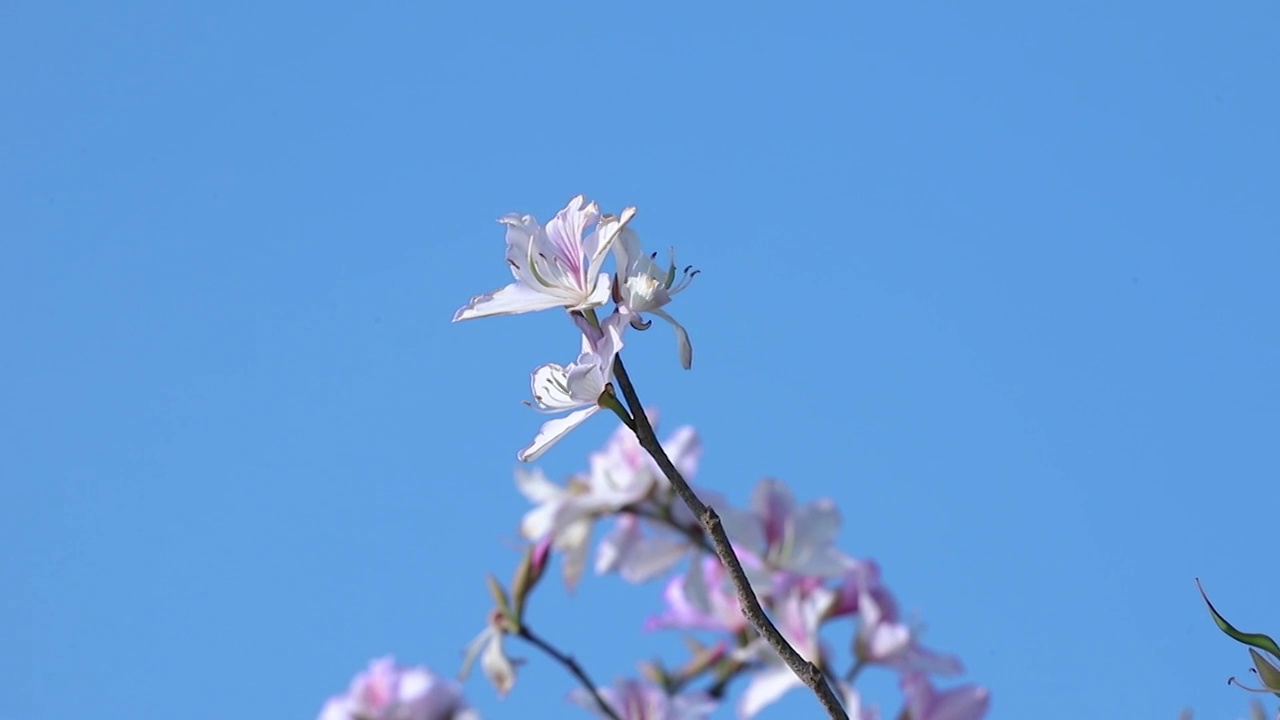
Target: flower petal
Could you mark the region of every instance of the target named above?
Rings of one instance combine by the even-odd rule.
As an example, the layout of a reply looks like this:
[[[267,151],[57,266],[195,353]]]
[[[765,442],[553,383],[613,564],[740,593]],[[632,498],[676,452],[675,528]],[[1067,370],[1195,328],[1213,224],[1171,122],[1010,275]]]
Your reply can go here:
[[[563,298],[540,292],[522,283],[513,283],[495,291],[475,296],[453,316],[453,322],[485,317],[520,314],[565,306]]]
[[[666,536],[657,536],[642,539],[631,547],[629,552],[621,559],[620,575],[625,581],[633,583],[642,583],[664,573],[676,565],[689,549],[688,543],[677,538]]]
[[[790,690],[802,685],[802,681],[783,663],[771,663],[753,675],[739,702],[738,711],[739,718],[751,718],[765,707],[775,702]]]
[[[662,318],[672,325],[676,333],[677,347],[681,365],[683,369],[691,369],[692,357],[692,346],[687,332],[684,327],[680,324],[669,314],[663,310],[659,309],[650,309],[651,314]]]
[[[579,409],[563,417],[551,419],[545,422],[529,446],[522,450],[517,455],[518,460],[525,462],[536,460],[553,445],[599,410],[598,404],[588,407]]]

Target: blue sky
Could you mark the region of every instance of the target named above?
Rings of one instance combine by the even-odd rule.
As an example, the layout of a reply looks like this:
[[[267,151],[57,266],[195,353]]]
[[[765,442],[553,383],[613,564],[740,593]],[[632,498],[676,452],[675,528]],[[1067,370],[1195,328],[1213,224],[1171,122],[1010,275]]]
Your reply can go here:
[[[1224,681],[1247,670],[1247,653],[1213,628],[1192,581],[1201,576],[1220,610],[1244,629],[1280,633],[1266,510],[1279,504],[1280,99],[1274,3],[896,3],[373,3],[357,9],[328,4],[8,3],[0,23],[0,249],[0,318],[7,334],[0,385],[0,584],[9,589],[0,622],[0,718],[310,717],[372,657],[388,653],[450,673],[487,611],[484,573],[510,574],[523,502],[511,482],[514,457],[541,419],[522,405],[530,368],[576,352],[574,330],[555,314],[449,324],[468,297],[507,282],[498,216],[511,210],[548,217],[579,192],[612,209],[637,204],[640,236],[704,271],[673,308],[695,341],[695,369],[679,370],[668,327],[632,337],[627,365],[668,428],[691,422],[707,443],[700,481],[741,504],[762,475],[782,477],[803,500],[832,497],[844,511],[843,549],[879,561],[904,606],[929,624],[928,643],[957,653],[994,694],[993,718],[1173,718],[1188,705],[1202,718],[1242,718],[1248,698]],[[658,608],[659,584],[637,589],[608,578],[588,581],[572,599],[551,586],[533,602],[535,622],[604,680],[632,672],[634,660],[679,648],[673,637],[643,635],[638,623]],[[512,697],[500,703],[478,677],[467,693],[488,718],[565,718],[566,674],[523,649],[530,660]],[[576,470],[614,427],[601,419],[556,447],[541,464],[556,477]],[[868,692],[897,710],[888,676],[869,676]],[[792,717],[815,706],[797,694],[767,717]]]

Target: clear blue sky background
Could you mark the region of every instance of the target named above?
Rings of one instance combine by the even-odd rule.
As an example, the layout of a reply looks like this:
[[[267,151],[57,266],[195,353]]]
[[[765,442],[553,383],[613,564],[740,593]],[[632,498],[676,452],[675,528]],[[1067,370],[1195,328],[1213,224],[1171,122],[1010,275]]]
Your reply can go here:
[[[1272,512],[1280,503],[1280,302],[1280,12],[1274,3],[913,1],[900,3],[373,3],[356,10],[309,3],[6,3],[0,14],[0,318],[5,336],[0,394],[0,689],[3,718],[309,718],[373,656],[388,653],[450,673],[488,609],[483,574],[509,575],[523,501],[511,483],[514,455],[541,419],[522,405],[532,366],[573,357],[574,331],[554,314],[449,325],[452,312],[472,295],[507,282],[498,215],[514,210],[547,217],[580,191],[612,209],[638,204],[641,237],[704,271],[674,309],[695,340],[695,369],[678,369],[669,327],[632,337],[629,365],[668,428],[693,422],[706,438],[702,481],[742,503],[764,473],[785,479],[803,500],[831,496],[844,511],[843,548],[879,560],[905,607],[929,623],[929,643],[958,653],[994,694],[993,718],[1173,718],[1186,705],[1208,719],[1243,717],[1248,698],[1224,680],[1247,669],[1247,653],[1214,630],[1192,582],[1202,576],[1219,607],[1243,628],[1280,633]],[[631,672],[635,658],[679,649],[673,636],[643,636],[638,623],[658,607],[659,585],[639,589],[590,579],[572,600],[555,586],[535,600],[534,620],[604,680]],[[512,698],[500,703],[478,677],[467,688],[488,718],[567,718],[565,673],[516,646],[530,661]],[[577,470],[613,424],[592,423],[544,458],[554,476]],[[867,691],[897,711],[889,676],[871,674]],[[795,718],[817,707],[798,693],[770,716]]]

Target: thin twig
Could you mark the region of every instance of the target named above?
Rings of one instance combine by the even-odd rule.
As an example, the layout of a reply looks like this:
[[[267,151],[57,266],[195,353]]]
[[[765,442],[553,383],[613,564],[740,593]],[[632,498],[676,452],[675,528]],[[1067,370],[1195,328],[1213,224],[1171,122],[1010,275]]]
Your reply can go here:
[[[572,674],[576,677],[592,696],[602,711],[613,720],[621,720],[617,713],[604,700],[596,686],[578,662],[571,656],[557,649],[548,642],[533,632],[526,623],[521,623],[518,636],[536,647],[565,667]]]
[[[691,542],[708,553],[715,554],[714,548],[701,528],[686,527],[680,524],[671,516],[669,511],[660,511],[637,504],[622,508],[619,513],[628,513],[657,522],[682,535]]]
[[[849,720],[840,701],[828,683],[822,669],[799,654],[782,635],[766,614],[752,588],[744,570],[733,549],[717,513],[700,500],[667,455],[661,445],[619,355],[614,359],[614,373],[635,421],[635,434],[640,445],[651,455],[680,497],[706,530],[711,539],[715,553],[725,567],[736,590],[745,617],[799,678],[812,690],[832,720]]]

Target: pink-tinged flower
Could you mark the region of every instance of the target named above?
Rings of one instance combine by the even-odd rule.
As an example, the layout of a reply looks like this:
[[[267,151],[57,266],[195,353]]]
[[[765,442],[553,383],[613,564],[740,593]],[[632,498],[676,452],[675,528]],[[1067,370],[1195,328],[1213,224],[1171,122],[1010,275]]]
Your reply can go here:
[[[517,314],[561,307],[570,310],[584,310],[605,304],[611,296],[610,275],[601,272],[604,261],[621,231],[635,214],[635,208],[625,208],[620,217],[601,216],[597,204],[580,195],[575,197],[543,229],[531,215],[508,214],[498,220],[506,226],[506,260],[516,281],[496,291],[477,296],[456,312],[453,322],[488,316]]]
[[[370,661],[368,670],[357,675],[346,694],[331,698],[320,712],[319,720],[479,720],[479,715],[467,707],[459,684],[452,680],[442,679],[424,667],[398,667],[391,656]]]
[[[537,506],[525,514],[520,527],[521,534],[530,541],[540,542],[549,538],[554,549],[562,554],[562,570],[567,587],[573,588],[580,579],[585,566],[587,550],[595,518],[587,512],[584,506],[576,502],[586,491],[585,484],[571,480],[565,488],[552,483],[539,468],[529,471],[517,468],[515,478],[518,490]]]
[[[902,621],[897,604],[890,591],[880,582],[878,566],[872,562],[866,562],[848,575],[840,591],[833,615],[842,614],[850,596],[856,596],[856,603],[852,606],[858,615],[858,627],[854,642],[854,653],[860,663],[883,665],[903,673],[924,673],[948,676],[961,674],[964,667],[958,657],[939,653],[919,644],[919,631]]]
[[[506,654],[503,643],[506,632],[505,622],[500,611],[496,610],[491,613],[486,627],[468,644],[460,674],[461,679],[466,679],[477,656],[480,658],[481,668],[486,677],[495,688],[500,696],[505,696],[513,687],[516,680],[515,663]]]
[[[628,483],[664,491],[670,491],[669,482],[648,452],[641,447],[633,431],[621,423],[599,452],[610,457],[616,472],[630,473],[633,477]],[[692,482],[696,476],[703,451],[701,440],[695,428],[687,425],[677,428],[660,444],[672,463],[686,481]],[[657,410],[650,408],[646,410],[646,415],[656,432],[659,418]]]
[[[710,555],[690,563],[688,571],[669,580],[663,594],[666,606],[663,612],[646,621],[645,628],[649,630],[673,628],[691,630],[706,630],[736,633],[748,627],[735,591],[719,559]]]
[[[671,696],[653,685],[632,680],[623,680],[610,687],[599,689],[600,696],[621,720],[705,720],[717,708],[717,701],[702,692],[689,692]],[[600,717],[609,718],[608,714],[602,711],[596,700],[587,690],[580,688],[570,692],[569,700]]]
[[[564,487],[553,484],[540,471],[526,472],[517,470],[516,483],[521,492],[537,506],[526,514],[521,525],[521,533],[531,541],[553,535],[555,549],[563,553],[565,581],[571,588],[578,582],[584,567],[586,549],[595,520],[621,512],[622,521],[602,544],[596,567],[599,573],[621,570],[630,581],[640,582],[668,569],[695,547],[685,538],[646,538],[626,510],[642,507],[658,512],[658,497],[669,502],[670,487],[652,460],[638,445],[631,430],[621,425],[602,449],[591,454],[589,471],[573,476]],[[663,445],[675,464],[691,478],[702,449],[696,433],[690,426],[678,429]],[[685,527],[697,525],[682,505],[672,509],[673,517]]]
[[[835,601],[835,592],[819,587],[805,593],[800,586],[796,586],[779,601],[775,612],[779,630],[793,648],[808,661],[822,665],[824,650],[819,635],[819,627]],[[804,683],[762,638],[757,638],[745,649],[763,663],[762,668],[754,673],[739,702],[738,713],[741,718],[753,718],[760,710],[776,701],[789,691],[798,687],[804,687]]]
[[[990,705],[990,693],[988,689],[972,684],[955,687],[939,692],[930,683],[925,675],[918,673],[910,673],[903,676],[900,683],[905,696],[906,711],[910,720],[979,720],[985,716]]]
[[[638,236],[632,228],[624,228],[614,246],[618,275],[617,291],[618,305],[626,312],[632,315],[631,325],[638,330],[647,330],[652,323],[642,317],[642,313],[650,313],[663,319],[672,325],[676,333],[678,353],[682,367],[688,370],[691,366],[692,349],[687,330],[662,308],[670,302],[674,296],[686,288],[699,272],[690,266],[683,269],[678,282],[673,248],[669,268],[662,268],[655,262],[656,256],[643,254]]]
[[[615,357],[623,345],[621,337],[620,316],[614,315],[603,322],[599,328],[594,327],[583,317],[575,316],[575,321],[582,331],[582,351],[576,361],[567,367],[556,364],[543,365],[534,370],[531,377],[532,392],[537,411],[545,413],[559,413],[570,411],[568,415],[546,421],[531,444],[519,452],[517,458],[522,461],[531,461],[539,457],[569,432],[584,422],[600,409],[599,401],[609,382]]]
[[[601,541],[597,548],[595,570],[598,575],[616,571],[626,581],[632,583],[642,583],[664,573],[674,566],[687,554],[696,547],[687,537],[673,534],[645,535],[640,517],[630,513],[623,513],[618,516],[612,529]]]
[[[840,576],[856,563],[834,546],[841,522],[839,511],[830,500],[824,498],[797,509],[792,493],[782,482],[768,477],[759,483],[752,496],[751,511],[727,510],[721,513],[726,531],[735,544],[760,557],[769,568],[798,575],[827,578]]]

